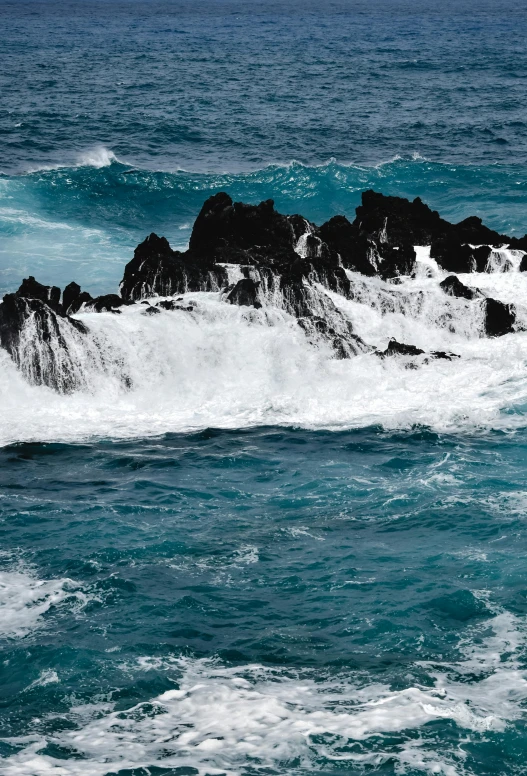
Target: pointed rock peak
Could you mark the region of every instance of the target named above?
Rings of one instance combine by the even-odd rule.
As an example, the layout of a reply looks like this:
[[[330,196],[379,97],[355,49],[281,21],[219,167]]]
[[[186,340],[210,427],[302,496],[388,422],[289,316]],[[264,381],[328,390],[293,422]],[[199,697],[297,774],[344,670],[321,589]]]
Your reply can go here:
[[[168,241],[165,237],[159,237],[156,233],[151,233],[143,242],[139,244],[135,250],[135,255],[138,256],[162,255],[163,256],[172,254],[172,250]]]
[[[33,276],[24,279],[16,294],[17,297],[36,299],[45,303],[54,309],[58,308],[60,301],[61,292],[59,288],[55,286],[46,286],[38,282]]]

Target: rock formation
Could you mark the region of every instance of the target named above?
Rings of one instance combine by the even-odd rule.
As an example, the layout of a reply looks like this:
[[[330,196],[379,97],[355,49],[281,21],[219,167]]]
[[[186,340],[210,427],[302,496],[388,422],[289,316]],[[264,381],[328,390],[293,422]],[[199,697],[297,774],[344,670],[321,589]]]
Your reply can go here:
[[[416,272],[416,245],[431,245],[431,256],[447,272],[462,273],[492,271],[491,250],[508,244],[512,249],[526,251],[519,270],[527,271],[527,236],[513,239],[486,228],[476,216],[451,224],[417,198],[411,201],[366,190],[353,222],[338,214],[319,227],[299,215],[284,215],[277,212],[271,199],[254,206],[234,201],[223,191],[206,200],[194,224],[188,250],[175,252],[164,237],[151,234],[136,248],[133,259],[126,265],[119,294],[108,294],[94,298],[73,281],[61,293],[58,287],[41,285],[32,276],[24,280],[16,293],[6,295],[0,307],[0,342],[30,381],[67,392],[79,386],[68,350],[68,338],[88,336],[88,327],[71,316],[81,312],[121,312],[122,306],[158,297],[170,297],[147,305],[144,314],[150,317],[164,311],[183,310],[191,313],[195,307],[176,295],[188,292],[216,292],[225,303],[256,309],[278,307],[294,317],[312,344],[328,343],[337,358],[346,358],[364,351],[377,352],[356,336],[351,323],[331,300],[332,291],[354,300],[354,272],[393,283]],[[515,330],[516,309],[463,284],[455,274],[439,283],[445,294],[484,306],[484,332],[493,338]],[[386,350],[378,355],[416,357],[424,354],[419,348],[391,340]],[[427,355],[437,358],[451,358],[456,355],[437,351]],[[236,282],[228,283],[234,266]]]

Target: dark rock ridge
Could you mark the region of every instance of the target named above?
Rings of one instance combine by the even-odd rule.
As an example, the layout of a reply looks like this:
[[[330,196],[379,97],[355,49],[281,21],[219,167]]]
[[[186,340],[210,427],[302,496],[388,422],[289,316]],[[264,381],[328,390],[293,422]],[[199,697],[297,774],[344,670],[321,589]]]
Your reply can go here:
[[[337,309],[328,292],[335,292],[353,300],[358,274],[393,282],[416,271],[415,245],[431,245],[431,255],[444,270],[458,273],[491,271],[491,249],[507,244],[513,249],[527,251],[527,238],[510,238],[487,228],[478,217],[470,217],[455,225],[448,222],[417,198],[411,201],[366,190],[353,222],[338,214],[319,227],[299,215],[284,215],[277,212],[271,199],[254,206],[234,201],[223,191],[206,200],[194,224],[188,251],[172,250],[166,238],[151,234],[136,248],[133,259],[126,265],[119,294],[108,294],[94,298],[73,281],[61,293],[58,287],[40,285],[33,276],[25,279],[16,293],[6,295],[0,307],[0,345],[5,348],[31,382],[47,385],[59,391],[75,390],[79,383],[68,348],[69,338],[87,336],[88,328],[71,316],[81,311],[120,313],[120,307],[157,296],[173,297],[186,292],[218,292],[225,303],[255,309],[278,307],[295,317],[310,343],[329,343],[337,357],[345,358],[364,351],[373,351],[354,332],[350,321]],[[487,336],[500,336],[514,330],[517,316],[513,306],[488,298],[480,290],[468,288],[453,274],[440,284],[445,293],[484,306],[484,325]],[[144,315],[155,315],[164,310],[192,311],[195,305],[171,298],[146,306]],[[382,356],[420,356],[421,350],[392,340]],[[435,358],[451,358],[455,354],[431,353]],[[521,262],[521,271],[527,271],[527,254]]]

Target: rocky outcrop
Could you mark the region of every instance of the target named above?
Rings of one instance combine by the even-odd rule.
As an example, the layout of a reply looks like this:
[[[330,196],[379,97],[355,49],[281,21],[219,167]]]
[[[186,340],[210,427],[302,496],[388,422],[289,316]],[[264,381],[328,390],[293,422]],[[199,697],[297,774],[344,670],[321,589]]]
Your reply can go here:
[[[227,300],[232,304],[236,304],[242,306],[252,306],[257,309],[263,307],[258,297],[258,291],[261,281],[255,281],[250,278],[245,278],[238,281],[232,290],[227,294]]]
[[[440,267],[449,272],[464,273],[479,272],[483,272],[487,270],[489,266],[489,259],[491,252],[491,247],[488,245],[481,245],[477,247],[467,244],[458,242],[449,237],[447,238],[442,238],[432,242],[430,253],[431,257],[435,259]]]
[[[117,294],[108,294],[106,295],[100,296],[85,303],[85,306],[88,311],[101,312],[116,312],[119,307],[120,307],[127,303]]]
[[[450,275],[439,284],[443,291],[450,296],[459,298],[463,298],[468,300],[472,300],[483,296],[482,292],[477,289],[470,288],[462,283],[456,275]]]
[[[188,250],[173,250],[166,239],[153,233],[138,246],[125,269],[119,294],[108,294],[94,298],[73,281],[67,285],[62,295],[57,286],[44,286],[29,276],[14,294],[7,294],[0,306],[0,342],[31,382],[47,385],[61,391],[73,390],[79,385],[71,354],[73,340],[87,336],[87,328],[72,316],[79,312],[120,312],[123,305],[145,300],[144,316],[156,316],[162,311],[193,311],[196,303],[173,297],[188,292],[217,292],[219,301],[256,310],[264,322],[266,307],[279,308],[295,318],[309,341],[316,346],[331,346],[336,357],[343,358],[371,350],[356,334],[349,319],[334,305],[332,292],[375,307],[375,297],[384,294],[386,310],[381,303],[381,314],[414,310],[425,302],[417,294],[404,296],[394,288],[402,276],[410,276],[416,271],[415,245],[431,245],[431,255],[447,272],[464,273],[496,270],[496,254],[491,256],[492,248],[509,244],[511,248],[527,251],[527,237],[512,239],[486,228],[476,216],[454,225],[448,222],[418,198],[411,201],[366,190],[353,222],[341,214],[318,226],[299,215],[283,215],[276,210],[272,199],[253,205],[235,202],[223,191],[206,200],[194,224]],[[451,275],[439,284],[446,294],[483,307],[485,335],[493,337],[515,331],[516,309],[463,284],[456,275]],[[430,358],[452,358],[456,355],[439,351],[428,353],[392,339],[381,357],[400,356]],[[389,284],[374,284],[364,292],[365,277],[378,277]],[[527,253],[519,269],[527,272]]]
[[[488,297],[485,301],[485,332],[487,336],[492,337],[502,336],[506,334],[511,333],[515,330],[516,318],[516,313],[514,305],[505,304],[497,300]]]
[[[78,375],[71,357],[70,348],[72,340],[87,333],[87,327],[82,323],[63,314],[60,302],[60,290],[56,287],[45,287],[31,277],[24,281],[16,293],[5,295],[0,306],[0,344],[10,355],[29,382],[38,385],[45,385],[62,393],[70,392],[79,387]]]
[[[227,284],[227,275],[225,269],[217,264],[213,256],[200,254],[193,251],[181,252],[172,250],[167,240],[153,233],[135,249],[134,257],[126,266],[120,289],[122,299],[126,301],[136,301],[147,297],[176,295],[188,291],[219,291],[221,287]]]
[[[469,300],[483,299],[484,308],[484,328],[486,336],[493,337],[502,336],[515,330],[517,314],[513,305],[508,305],[487,296],[478,289],[473,289],[466,286],[454,275],[448,277],[439,284],[445,293],[452,296]]]

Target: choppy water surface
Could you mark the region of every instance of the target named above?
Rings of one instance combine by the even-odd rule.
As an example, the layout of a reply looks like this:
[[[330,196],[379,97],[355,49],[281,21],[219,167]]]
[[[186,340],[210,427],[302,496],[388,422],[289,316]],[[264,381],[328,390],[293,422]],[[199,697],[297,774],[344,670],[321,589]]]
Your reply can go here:
[[[412,369],[365,354],[343,362],[308,344],[298,325],[282,311],[251,311],[225,304],[219,294],[192,294],[194,313],[84,315],[93,339],[74,356],[83,389],[65,397],[28,383],[3,350],[0,354],[0,773],[4,776],[270,776],[286,774],[497,776],[527,775],[527,628],[526,541],[527,273],[498,271],[461,278],[518,309],[519,330],[495,341],[483,338],[477,310],[440,292],[441,273],[420,246],[417,277],[394,285],[355,276],[353,301],[331,297],[367,344],[384,349],[389,338],[462,356]],[[353,219],[363,189],[422,199],[452,221],[479,214],[492,228],[519,236],[527,231],[525,96],[527,22],[524,2],[331,2],[215,2],[0,0],[0,293],[15,290],[26,275],[62,286],[74,279],[91,293],[114,292],[136,244],[152,231],[166,235],[175,248],[184,248],[204,198],[220,190],[248,203],[274,197],[277,209],[321,222],[339,212]]]
[[[14,445],[1,451],[1,469],[4,551],[1,558],[3,774],[17,774],[268,773],[405,773],[488,774],[525,773],[525,728],[523,710],[527,699],[525,561],[525,434],[490,433],[478,437],[440,436],[425,430],[392,434],[372,428],[340,433],[269,429],[168,436],[151,442],[109,442],[92,445]]]

